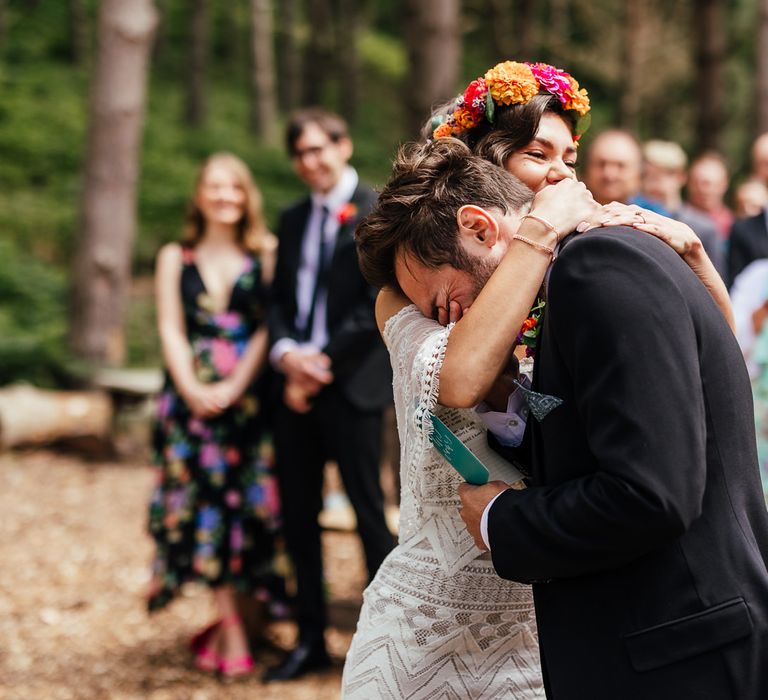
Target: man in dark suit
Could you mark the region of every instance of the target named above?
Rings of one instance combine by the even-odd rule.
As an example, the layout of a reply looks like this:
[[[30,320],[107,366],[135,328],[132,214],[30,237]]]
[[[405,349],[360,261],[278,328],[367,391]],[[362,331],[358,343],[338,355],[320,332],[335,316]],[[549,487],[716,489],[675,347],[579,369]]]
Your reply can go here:
[[[462,517],[480,549],[489,549],[500,577],[533,583],[544,680],[548,697],[555,700],[676,700],[685,699],[752,700],[768,698],[768,518],[759,481],[749,378],[734,336],[706,289],[677,255],[657,239],[626,227],[595,229],[564,241],[548,276],[545,318],[538,342],[527,432],[532,484],[519,492],[500,482],[461,487]],[[461,193],[451,210],[461,217],[453,230],[442,215],[432,227],[427,216],[417,232],[394,220],[398,205],[397,179],[383,191],[374,215],[382,261],[363,260],[364,269],[395,270],[397,283],[426,315],[434,316],[434,301],[444,299],[445,281],[463,273],[480,280],[508,249],[518,228],[512,216],[485,207],[477,188],[480,177],[499,177],[500,169],[474,156],[473,177],[464,176],[460,161],[447,150],[443,168],[431,156],[428,170],[414,166],[406,184],[423,183],[418,205],[445,213],[448,189]],[[370,247],[361,239],[361,255]]]
[[[390,363],[374,319],[375,290],[368,286],[359,271],[353,234],[357,223],[374,206],[375,193],[359,182],[356,171],[348,164],[353,147],[342,118],[315,108],[294,114],[287,127],[287,143],[297,174],[312,193],[281,214],[277,232],[279,244],[269,319],[271,349],[269,358],[279,374],[281,396],[273,425],[285,535],[296,573],[299,644],[283,663],[267,672],[265,680],[289,680],[328,663],[324,640],[326,621],[320,531],[317,520],[320,509],[324,462],[336,459],[346,492],[355,511],[370,578],[394,544],[385,521],[379,475],[383,408],[392,401]]]
[[[758,214],[751,217],[736,220],[732,227],[729,241],[728,262],[729,281],[732,286],[737,275],[752,262],[759,259],[768,258],[768,210],[764,209]]]

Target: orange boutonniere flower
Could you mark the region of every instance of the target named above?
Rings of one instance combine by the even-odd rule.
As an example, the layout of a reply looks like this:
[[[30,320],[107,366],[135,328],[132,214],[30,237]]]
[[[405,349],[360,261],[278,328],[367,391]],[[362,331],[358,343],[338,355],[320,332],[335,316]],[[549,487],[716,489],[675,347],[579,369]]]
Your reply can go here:
[[[354,219],[357,214],[357,206],[352,202],[348,202],[337,211],[336,218],[340,225],[344,225]]]

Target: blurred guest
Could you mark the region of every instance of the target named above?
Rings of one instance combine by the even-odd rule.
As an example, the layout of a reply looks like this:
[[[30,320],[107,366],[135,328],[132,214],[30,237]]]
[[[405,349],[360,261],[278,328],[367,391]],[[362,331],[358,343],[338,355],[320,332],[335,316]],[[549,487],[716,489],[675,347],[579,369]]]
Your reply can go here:
[[[319,521],[324,462],[336,459],[345,489],[355,511],[369,576],[373,576],[394,543],[385,521],[379,474],[383,408],[392,401],[390,363],[373,315],[376,290],[367,285],[359,270],[353,233],[359,220],[368,214],[376,198],[372,190],[360,183],[357,172],[348,164],[354,148],[343,119],[317,108],[295,113],[288,122],[286,138],[295,171],[311,193],[281,214],[278,230],[279,247],[269,320],[271,341],[270,360],[281,375],[282,400],[275,413],[275,443],[287,545],[296,567],[299,644],[281,664],[267,672],[265,680],[289,680],[328,663],[324,637],[326,616]]]
[[[751,150],[752,170],[752,178],[759,180],[768,187],[768,131],[757,137],[754,142]]]
[[[764,182],[753,177],[744,181],[737,186],[734,192],[734,211],[736,218],[744,218],[757,215],[768,203],[768,188]]]
[[[721,240],[726,242],[729,238],[734,219],[733,214],[724,202],[729,183],[729,177],[727,167],[723,158],[715,152],[707,152],[694,160],[689,169],[687,186],[688,202],[691,206],[703,212],[713,220]]]
[[[165,386],[159,400],[154,440],[159,464],[158,481],[150,503],[150,531],[157,543],[149,601],[151,611],[166,605],[184,581],[198,581],[210,586],[220,618],[192,639],[198,668],[232,678],[249,673],[253,667],[245,632],[236,604],[236,591],[268,595],[274,584],[275,538],[278,514],[277,485],[272,472],[269,448],[261,440],[264,416],[260,413],[254,383],[266,365],[267,351],[266,307],[267,285],[273,269],[276,241],[264,225],[261,196],[246,165],[232,154],[218,153],[206,160],[198,177],[182,243],[169,243],[158,252],[156,286],[159,333],[167,372]]]
[[[750,263],[736,276],[731,292],[731,297],[736,327],[736,334],[743,353],[752,382],[758,450],[758,458],[765,497],[768,503],[768,322],[768,259],[760,259]]]
[[[650,140],[643,145],[644,166],[643,167],[642,192],[646,197],[661,204],[668,211],[670,216],[686,224],[696,233],[717,270],[724,276],[724,248],[720,240],[714,223],[710,218],[682,201],[682,189],[686,181],[687,156],[680,145],[672,141]]]
[[[602,204],[608,204],[615,201],[627,204],[635,204],[665,216],[669,214],[660,203],[648,199],[641,194],[642,152],[640,144],[633,134],[627,131],[616,129],[601,132],[591,143],[586,154],[586,163],[583,180],[595,199]]]

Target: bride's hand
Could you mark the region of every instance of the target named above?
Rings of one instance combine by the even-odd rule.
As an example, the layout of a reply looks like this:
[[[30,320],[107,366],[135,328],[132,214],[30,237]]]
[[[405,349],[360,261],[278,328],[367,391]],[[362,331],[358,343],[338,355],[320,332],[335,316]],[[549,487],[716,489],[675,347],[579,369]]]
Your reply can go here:
[[[582,222],[594,221],[601,210],[600,206],[583,183],[573,179],[569,178],[545,187],[535,195],[530,214],[543,218],[551,224],[558,231],[558,241],[576,229],[582,230],[581,226]]]
[[[703,249],[702,243],[690,227],[684,223],[634,205],[628,205],[617,202],[612,202],[602,208],[604,213],[600,219],[600,225],[604,226],[627,225],[657,237],[668,245],[683,258],[698,255]]]

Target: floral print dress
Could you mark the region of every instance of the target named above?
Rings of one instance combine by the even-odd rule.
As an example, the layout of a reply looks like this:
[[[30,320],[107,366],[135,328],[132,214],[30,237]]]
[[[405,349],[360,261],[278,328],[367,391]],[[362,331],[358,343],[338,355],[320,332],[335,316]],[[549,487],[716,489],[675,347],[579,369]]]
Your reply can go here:
[[[147,601],[150,611],[166,606],[184,581],[199,581],[213,587],[231,583],[240,592],[254,593],[265,600],[280,596],[282,579],[276,573],[286,568],[277,536],[279,504],[271,446],[265,428],[265,418],[260,409],[256,384],[223,413],[205,420],[194,417],[176,390],[168,373],[159,399],[154,434],[154,448],[158,465],[157,480],[149,506],[149,530],[157,545],[151,573],[159,586]],[[252,335],[265,320],[266,291],[262,281],[259,259],[248,255],[244,268],[233,287],[227,310],[214,310],[195,262],[194,248],[184,247],[181,280],[181,293],[188,339],[192,347],[198,380],[212,383],[230,375]]]

